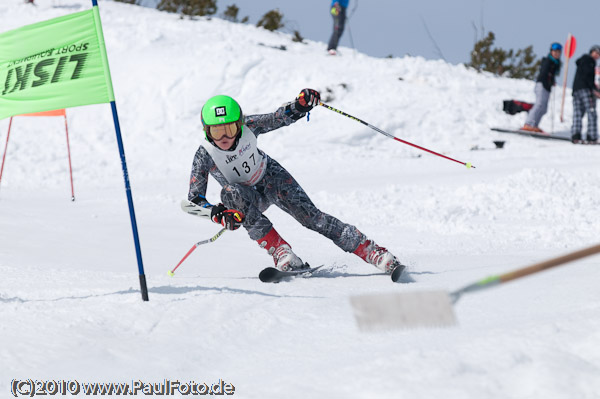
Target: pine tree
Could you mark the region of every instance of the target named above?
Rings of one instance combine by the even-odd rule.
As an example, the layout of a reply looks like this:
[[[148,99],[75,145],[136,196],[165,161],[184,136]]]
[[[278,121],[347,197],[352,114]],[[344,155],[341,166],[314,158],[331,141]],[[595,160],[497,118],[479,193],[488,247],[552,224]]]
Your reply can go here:
[[[489,32],[486,37],[476,42],[471,53],[471,62],[467,65],[479,71],[487,71],[502,76],[517,78],[534,79],[537,71],[541,63],[541,59],[536,61],[532,46],[522,49],[516,51],[512,50],[507,51],[500,48],[492,48],[495,38],[494,32]]]
[[[234,4],[228,6],[224,13],[223,12],[224,19],[228,20],[232,22],[237,22],[237,18],[239,10],[239,7],[238,7]]]
[[[161,0],[157,7],[158,10],[184,14],[182,15],[197,16],[212,15],[216,13],[217,9],[216,4],[216,0]]]
[[[541,59],[536,61],[536,57],[533,53],[533,46],[529,46],[524,49],[518,50],[514,56],[512,54],[512,49],[509,55],[510,60],[510,68],[509,73],[511,78],[516,78],[535,79],[541,64]]]
[[[292,41],[296,42],[303,43],[304,38],[303,38],[298,30],[296,30],[293,32],[293,36]]]
[[[268,12],[264,15],[262,17],[257,23],[257,27],[262,27],[270,31],[274,31],[284,27],[284,24],[282,23],[283,15],[277,8]]]

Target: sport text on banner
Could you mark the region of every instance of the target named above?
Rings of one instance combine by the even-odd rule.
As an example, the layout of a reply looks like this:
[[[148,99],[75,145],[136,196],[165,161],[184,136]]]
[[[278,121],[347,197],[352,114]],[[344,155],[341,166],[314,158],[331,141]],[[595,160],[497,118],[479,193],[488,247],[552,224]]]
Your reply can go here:
[[[97,31],[95,8],[26,26],[0,34],[0,119],[16,115],[114,101],[114,95],[106,60],[105,48],[102,37]]]

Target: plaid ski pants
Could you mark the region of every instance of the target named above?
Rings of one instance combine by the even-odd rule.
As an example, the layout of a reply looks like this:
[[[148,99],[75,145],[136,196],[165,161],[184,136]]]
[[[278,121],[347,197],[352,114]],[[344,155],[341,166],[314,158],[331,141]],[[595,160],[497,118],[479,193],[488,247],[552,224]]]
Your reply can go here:
[[[596,107],[596,99],[590,89],[581,89],[573,92],[573,122],[571,130],[571,136],[577,138],[584,138],[581,136],[582,128],[582,122],[583,116],[587,113],[588,128],[587,131],[587,140],[598,140],[597,114]]]

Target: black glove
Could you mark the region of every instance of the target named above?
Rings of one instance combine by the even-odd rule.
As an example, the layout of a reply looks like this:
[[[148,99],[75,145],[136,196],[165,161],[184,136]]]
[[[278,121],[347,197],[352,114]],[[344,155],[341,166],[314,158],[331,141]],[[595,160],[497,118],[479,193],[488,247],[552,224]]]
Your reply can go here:
[[[303,113],[309,112],[315,106],[319,105],[320,101],[320,95],[318,91],[311,89],[305,88],[307,89],[303,89],[297,97],[295,103],[295,109]]]
[[[235,210],[231,209],[227,209],[223,204],[219,204],[212,207],[211,212],[211,218],[213,222],[218,223],[222,225],[229,230],[235,230],[239,228],[242,224],[245,218],[242,212]]]

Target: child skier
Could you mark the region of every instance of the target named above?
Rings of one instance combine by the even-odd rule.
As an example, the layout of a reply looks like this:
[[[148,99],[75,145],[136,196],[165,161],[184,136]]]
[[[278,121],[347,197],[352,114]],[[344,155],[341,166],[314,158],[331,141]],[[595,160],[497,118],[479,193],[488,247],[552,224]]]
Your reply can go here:
[[[201,207],[207,217],[233,231],[242,226],[247,230],[249,236],[272,255],[276,268],[283,271],[302,269],[308,267],[292,250],[290,245],[279,235],[268,218],[263,213],[270,205],[274,204],[293,217],[304,226],[321,234],[330,239],[344,251],[353,253],[386,273],[391,273],[401,263],[391,253],[368,238],[355,227],[344,223],[334,217],[319,210],[292,176],[280,164],[257,147],[257,137],[261,134],[289,125],[303,117],[320,102],[319,92],[304,88],[294,101],[283,105],[273,113],[244,116],[238,103],[231,97],[220,95],[210,98],[203,106],[201,116],[205,137],[195,155],[191,175],[188,199]],[[205,197],[209,172],[221,186],[221,204],[211,205]]]

